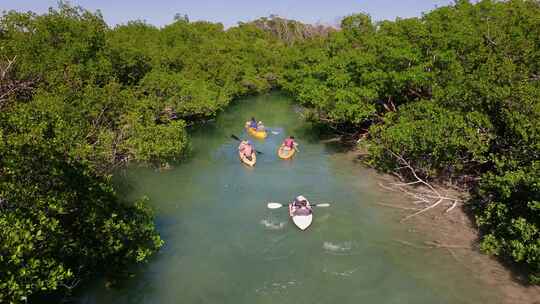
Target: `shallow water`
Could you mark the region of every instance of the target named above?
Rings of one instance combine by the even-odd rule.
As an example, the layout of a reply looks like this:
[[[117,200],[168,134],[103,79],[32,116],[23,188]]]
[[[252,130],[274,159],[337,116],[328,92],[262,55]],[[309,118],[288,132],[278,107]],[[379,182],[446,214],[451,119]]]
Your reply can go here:
[[[146,194],[156,211],[158,228],[167,245],[146,265],[134,269],[136,276],[112,288],[105,288],[105,279],[98,279],[82,289],[77,299],[81,303],[343,303],[495,303],[496,297],[442,250],[420,250],[405,246],[395,240],[416,241],[396,219],[395,212],[373,204],[390,199],[377,185],[377,175],[335,148],[319,142],[309,125],[299,120],[297,110],[290,99],[277,93],[237,101],[213,122],[193,132],[193,155],[189,160],[174,166],[172,170],[161,172],[148,168],[131,168],[117,176],[120,192],[132,200]],[[249,168],[239,163],[236,141],[230,138],[231,134],[247,137],[241,126],[253,114],[274,132],[265,141],[253,140],[256,148],[261,151],[255,168]],[[331,203],[331,207],[314,209],[314,223],[304,232],[299,231],[288,218],[287,209],[268,210],[265,204],[270,201],[285,203],[298,194],[303,194],[313,203]],[[279,161],[276,152],[279,143],[288,134],[295,135],[300,144],[300,153],[291,161]]]

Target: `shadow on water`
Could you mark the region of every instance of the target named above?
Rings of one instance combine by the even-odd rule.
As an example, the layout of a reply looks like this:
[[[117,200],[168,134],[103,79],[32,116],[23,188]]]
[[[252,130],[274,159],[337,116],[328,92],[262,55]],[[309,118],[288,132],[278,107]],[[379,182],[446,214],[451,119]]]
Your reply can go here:
[[[352,161],[336,142],[321,143],[321,131],[302,121],[292,100],[280,93],[273,93],[236,102],[213,121],[191,130],[193,155],[185,162],[173,164],[172,170],[164,171],[134,166],[116,177],[120,194],[130,201],[147,194],[156,213],[158,230],[167,244],[148,264],[130,269],[135,276],[109,288],[105,286],[106,278],[99,278],[83,287],[77,295],[80,303],[332,303],[468,303],[493,302],[494,298],[449,257],[434,251],[420,252],[405,248],[393,240],[406,238],[393,213],[375,207],[375,203],[388,198],[377,186],[377,175],[372,171]],[[330,202],[331,208],[315,208],[313,225],[302,233],[290,222],[286,208],[268,210],[265,204],[270,201],[284,203],[301,193],[315,203]],[[272,131],[266,140],[250,139],[261,154],[254,169],[240,164],[237,153],[237,143],[230,135],[248,138],[242,126],[253,115]],[[300,152],[291,161],[281,161],[276,154],[279,145],[287,135],[295,135],[300,145]]]

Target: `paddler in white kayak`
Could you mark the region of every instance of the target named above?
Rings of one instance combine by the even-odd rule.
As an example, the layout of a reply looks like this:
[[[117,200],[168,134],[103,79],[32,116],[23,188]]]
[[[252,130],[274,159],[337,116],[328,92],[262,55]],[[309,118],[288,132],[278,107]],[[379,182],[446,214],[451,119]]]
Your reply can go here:
[[[310,205],[306,198],[301,195],[298,195],[293,201],[290,208],[289,209],[290,216],[297,216],[308,215],[312,213],[312,210]]]

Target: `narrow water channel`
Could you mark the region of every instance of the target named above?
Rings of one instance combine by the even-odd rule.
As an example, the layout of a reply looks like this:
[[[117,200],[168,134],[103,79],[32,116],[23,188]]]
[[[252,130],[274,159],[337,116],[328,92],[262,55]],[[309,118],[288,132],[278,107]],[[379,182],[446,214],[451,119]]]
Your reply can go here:
[[[112,304],[134,303],[350,303],[496,303],[497,296],[473,279],[469,272],[441,250],[421,251],[405,247],[395,240],[411,240],[411,234],[397,221],[395,213],[374,204],[389,198],[377,185],[377,175],[335,148],[321,143],[308,124],[300,120],[292,101],[278,92],[238,101],[214,121],[193,132],[193,156],[170,170],[161,172],[148,168],[131,168],[117,176],[121,193],[131,199],[147,194],[156,213],[158,228],[166,244],[150,263],[134,270],[135,276],[113,288],[106,288],[105,279],[98,279],[84,288],[78,296],[80,303]],[[239,163],[236,142],[229,135],[247,136],[242,127],[244,122],[253,115],[274,131],[265,141],[253,140],[256,148],[261,151],[255,168],[249,168]],[[268,210],[265,204],[270,201],[285,203],[298,194],[303,194],[313,203],[331,203],[331,207],[314,209],[314,223],[303,233],[290,222],[286,208]],[[275,153],[279,143],[290,133],[300,142],[300,153],[291,161],[280,161]]]

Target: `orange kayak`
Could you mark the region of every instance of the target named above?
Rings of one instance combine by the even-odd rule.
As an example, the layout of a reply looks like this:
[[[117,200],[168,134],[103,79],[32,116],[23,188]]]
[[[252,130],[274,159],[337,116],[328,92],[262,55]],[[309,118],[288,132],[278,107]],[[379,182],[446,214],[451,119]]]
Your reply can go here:
[[[296,150],[294,148],[292,149],[289,148],[282,144],[278,150],[278,156],[282,159],[288,159],[292,158],[295,154]]]

